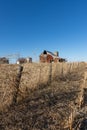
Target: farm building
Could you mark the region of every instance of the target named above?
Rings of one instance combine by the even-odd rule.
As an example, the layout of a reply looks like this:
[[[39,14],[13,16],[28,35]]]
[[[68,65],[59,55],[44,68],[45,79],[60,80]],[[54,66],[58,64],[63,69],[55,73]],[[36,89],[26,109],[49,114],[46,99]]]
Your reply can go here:
[[[5,57],[1,57],[0,60],[0,64],[9,64],[9,60]]]
[[[17,60],[17,64],[30,63],[32,63],[32,58],[30,57],[26,58],[20,58]]]
[[[54,62],[65,62],[67,60],[63,58],[61,58],[59,57],[59,53],[57,52],[53,53],[49,51],[44,50],[42,54],[41,52],[40,58],[40,62],[45,63],[45,62],[49,63]]]

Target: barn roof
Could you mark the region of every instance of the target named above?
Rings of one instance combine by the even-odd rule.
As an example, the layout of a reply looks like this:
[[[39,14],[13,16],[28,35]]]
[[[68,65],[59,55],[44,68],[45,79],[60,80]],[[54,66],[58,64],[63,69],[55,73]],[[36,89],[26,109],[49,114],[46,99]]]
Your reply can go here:
[[[60,58],[57,56],[53,53],[49,51],[46,50],[45,49],[41,55],[45,54],[49,54],[54,58]]]
[[[49,51],[47,51],[47,54],[49,54],[53,57],[56,58],[60,58],[57,56],[53,53]]]

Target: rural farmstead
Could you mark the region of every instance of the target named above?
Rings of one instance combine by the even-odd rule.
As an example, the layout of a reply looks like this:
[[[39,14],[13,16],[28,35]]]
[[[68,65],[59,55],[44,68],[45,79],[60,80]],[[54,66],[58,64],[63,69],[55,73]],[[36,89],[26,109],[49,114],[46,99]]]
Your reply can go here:
[[[57,52],[53,53],[49,51],[44,50],[41,54],[40,57],[40,62],[45,63],[45,62],[49,63],[53,62],[57,63],[58,62],[65,62],[67,60],[63,58],[61,58],[59,57],[59,53]]]
[[[5,57],[1,57],[3,58],[0,58],[0,64],[9,64],[9,60]]]
[[[26,58],[20,58],[17,60],[17,64],[30,63],[32,63],[32,58],[30,57]]]

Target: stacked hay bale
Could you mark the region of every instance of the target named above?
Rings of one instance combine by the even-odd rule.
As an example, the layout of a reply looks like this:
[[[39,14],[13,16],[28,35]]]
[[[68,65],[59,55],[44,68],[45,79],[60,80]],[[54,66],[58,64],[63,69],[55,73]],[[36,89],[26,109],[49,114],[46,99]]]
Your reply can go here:
[[[58,130],[62,130],[67,129],[71,130],[72,126],[72,123],[74,119],[75,115],[78,110],[79,101],[81,92],[79,91],[82,90],[82,86],[83,80],[82,82],[83,77],[82,73],[77,73],[77,71],[75,71],[70,74],[67,75],[65,80],[61,79],[54,80],[51,84],[41,88],[33,89],[32,93],[28,93],[30,94],[23,100],[11,108],[8,112],[9,113],[3,113],[1,117],[0,118],[1,123],[0,124],[4,129],[5,130],[12,130],[16,129],[20,130],[24,129],[35,130]],[[25,72],[23,69],[23,73]],[[78,101],[78,102],[75,101],[79,100]],[[26,76],[28,76],[27,74]],[[23,80],[22,82],[24,82]],[[28,83],[27,85],[29,85]],[[6,129],[5,127],[6,125]]]
[[[7,113],[3,113],[0,117],[0,126],[5,130],[15,130],[13,129],[20,130],[24,129],[35,130],[62,130],[67,129],[71,130],[72,128],[72,123],[76,114],[80,108],[82,102],[82,98],[84,85],[84,77],[85,65],[81,64],[78,68],[78,64],[74,65],[74,70],[73,67],[71,72],[71,70],[65,74],[60,76],[58,74],[58,78],[54,78],[50,84],[49,85],[50,77],[51,79],[50,74],[52,70],[50,67],[57,66],[55,65],[50,66],[50,64],[25,64],[24,66],[23,64],[23,69],[20,82],[18,95],[19,101],[23,96],[24,100],[13,106],[11,108]],[[56,68],[52,73],[56,72]],[[41,84],[45,83],[45,85],[40,86],[42,85]]]
[[[4,110],[6,108],[10,105],[12,104],[15,91],[16,91],[16,82],[17,72],[18,66],[16,65],[0,65],[0,110]]]
[[[56,64],[52,63],[53,64],[47,63],[42,63],[38,64],[32,63],[34,64],[24,64],[23,66],[23,70],[20,83],[19,88],[18,100],[24,98],[30,94],[31,93],[33,92],[31,91],[38,89],[38,87],[41,88],[55,80],[66,80],[64,81],[68,80],[66,81],[73,80],[69,78],[68,79],[68,75],[72,78],[72,76],[70,76],[70,74],[77,70],[77,72],[79,68],[78,67],[78,63],[74,64],[76,63],[71,64],[73,63],[60,63]],[[75,79],[76,75],[75,77],[73,76],[74,79],[77,80]],[[79,67],[81,66],[80,64]]]

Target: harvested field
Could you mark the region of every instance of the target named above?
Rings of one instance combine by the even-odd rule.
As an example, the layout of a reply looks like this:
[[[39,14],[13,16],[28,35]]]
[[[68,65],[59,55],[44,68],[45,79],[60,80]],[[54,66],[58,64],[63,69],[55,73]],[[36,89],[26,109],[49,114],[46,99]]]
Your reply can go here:
[[[77,113],[80,109],[85,98],[83,98],[85,82],[86,77],[85,77],[84,73],[86,70],[86,63],[68,63],[62,64],[25,64],[23,65],[23,69],[21,73],[20,80],[17,91],[16,98],[17,98],[15,104],[11,104],[7,111],[0,112],[0,130],[70,130],[72,129],[72,125]],[[18,69],[16,65],[15,67],[15,71],[13,70],[11,71],[15,72],[15,76],[19,74],[17,72]],[[12,96],[16,94],[11,95]]]

